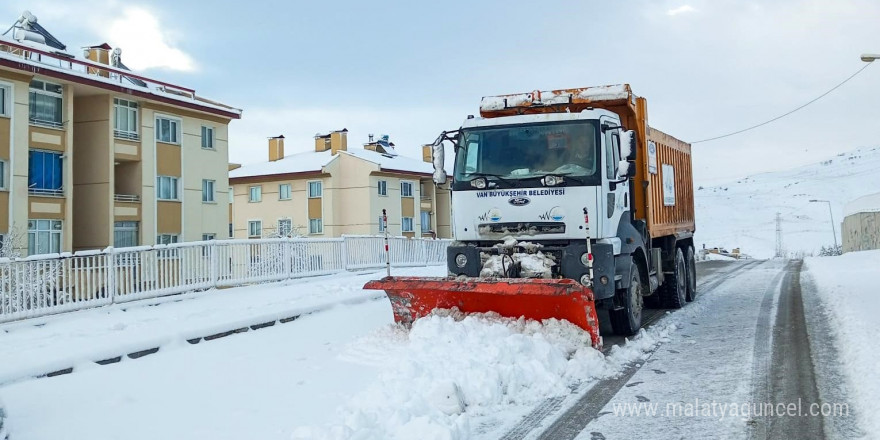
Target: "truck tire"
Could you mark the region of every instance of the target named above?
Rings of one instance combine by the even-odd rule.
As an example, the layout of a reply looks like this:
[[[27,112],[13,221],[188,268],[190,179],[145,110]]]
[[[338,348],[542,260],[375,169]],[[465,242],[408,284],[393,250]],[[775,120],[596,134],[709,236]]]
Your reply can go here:
[[[642,279],[638,265],[633,262],[630,273],[631,278],[630,287],[621,291],[624,295],[623,307],[618,310],[609,310],[609,315],[612,328],[615,334],[626,336],[636,335],[641,327],[643,303],[643,293],[645,289],[643,284]]]
[[[688,246],[686,254],[687,274],[688,283],[687,288],[687,295],[686,300],[689,302],[694,301],[697,295],[696,277],[695,256],[694,249],[692,246]]]
[[[682,249],[677,247],[675,250],[675,255],[673,263],[673,274],[665,274],[665,281],[661,287],[660,298],[664,308],[679,309],[685,305],[687,296],[687,267]]]

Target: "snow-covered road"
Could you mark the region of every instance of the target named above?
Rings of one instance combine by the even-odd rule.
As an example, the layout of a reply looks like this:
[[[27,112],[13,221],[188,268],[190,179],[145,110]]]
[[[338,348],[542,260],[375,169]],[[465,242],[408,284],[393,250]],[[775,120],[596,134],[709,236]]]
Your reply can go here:
[[[796,396],[812,400],[801,403],[847,402],[847,395],[836,390],[836,361],[824,346],[823,322],[804,318],[804,309],[819,308],[814,293],[800,292],[799,266],[785,260],[699,263],[701,296],[680,312],[650,311],[646,333],[632,341],[608,336],[604,355],[588,347],[586,334],[565,322],[533,323],[482,316],[461,320],[440,316],[418,321],[409,334],[393,326],[390,306],[381,294],[362,291],[359,286],[379,273],[344,274],[281,285],[266,285],[208,293],[192,298],[80,312],[29,323],[0,326],[0,379],[13,439],[209,438],[214,439],[379,438],[591,439],[610,438],[776,438],[774,433],[787,432],[794,419],[772,421],[731,412],[700,415],[701,404],[787,403]],[[859,432],[848,417],[825,424],[822,419],[797,420],[803,431],[849,437]],[[288,322],[192,345],[188,340],[279,319]],[[72,366],[74,373],[33,380],[26,377]],[[402,275],[441,275],[443,267],[398,271]],[[159,352],[133,360],[123,355],[154,346]],[[99,367],[95,361],[122,354],[121,362]],[[800,372],[797,376],[773,367],[778,364]],[[657,415],[644,416],[656,404]]]

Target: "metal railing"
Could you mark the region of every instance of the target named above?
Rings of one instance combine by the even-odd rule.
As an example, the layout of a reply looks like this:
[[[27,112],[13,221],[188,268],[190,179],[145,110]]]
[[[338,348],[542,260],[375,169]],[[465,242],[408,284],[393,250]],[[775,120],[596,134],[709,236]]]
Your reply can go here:
[[[330,239],[289,238],[219,240],[124,248],[108,248],[104,250],[34,256],[18,259],[0,259],[0,323],[142,299],[187,293],[219,287],[229,287],[335,273],[351,270],[385,267],[383,236],[345,236]],[[388,240],[392,265],[396,267],[424,266],[445,263],[446,249],[451,241],[398,237]]]
[[[122,194],[114,194],[114,201],[121,202],[136,203],[140,202],[140,196],[136,195]]]
[[[28,193],[35,196],[56,197],[64,197],[64,193],[63,188],[54,189],[32,188],[28,188]]]
[[[137,132],[124,131],[116,129],[114,129],[114,137],[117,138],[126,140],[137,141],[139,140],[139,136]]]
[[[29,124],[37,126],[55,129],[63,129],[64,127],[62,122],[43,120],[31,117],[29,119]]]

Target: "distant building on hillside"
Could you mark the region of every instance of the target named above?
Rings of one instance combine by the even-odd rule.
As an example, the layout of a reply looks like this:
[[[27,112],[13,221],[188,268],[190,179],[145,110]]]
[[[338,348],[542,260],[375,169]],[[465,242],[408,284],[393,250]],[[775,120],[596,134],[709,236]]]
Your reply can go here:
[[[844,219],[842,225],[842,251],[847,252],[880,249],[880,192],[855,199],[846,205],[844,211]]]
[[[435,187],[432,180],[433,167],[429,157],[424,161],[398,155],[393,143],[385,136],[368,142],[358,149],[348,149],[348,131],[344,129],[314,136],[314,151],[285,156],[284,136],[269,138],[269,161],[230,169],[230,178],[232,211],[229,228],[230,236],[236,238],[257,238],[277,236],[303,235],[319,237],[338,237],[345,234],[379,234],[384,232],[381,225],[382,209],[387,211],[389,233],[396,236],[448,238],[451,234],[450,196],[448,190]]]

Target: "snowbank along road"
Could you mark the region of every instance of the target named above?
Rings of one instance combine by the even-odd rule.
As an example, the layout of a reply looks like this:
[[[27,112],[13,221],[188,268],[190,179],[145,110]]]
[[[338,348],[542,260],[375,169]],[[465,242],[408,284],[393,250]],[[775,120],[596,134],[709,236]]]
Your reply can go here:
[[[661,438],[853,438],[861,435],[837,369],[837,356],[815,293],[800,283],[801,262],[769,260],[698,263],[700,296],[680,311],[645,310],[646,331],[632,340],[606,336],[604,356],[589,347],[587,334],[565,322],[533,323],[481,315],[458,321],[447,315],[422,319],[408,333],[394,327],[389,304],[372,292],[360,302],[337,305],[285,324],[194,345],[185,342],[187,335],[206,331],[196,320],[239,322],[238,306],[263,319],[262,300],[270,308],[297,310],[330,293],[338,302],[356,297],[364,281],[377,273],[318,279],[286,286],[270,285],[124,312],[137,319],[120,326],[120,311],[88,312],[87,323],[73,325],[71,319],[9,332],[49,348],[64,328],[63,345],[88,347],[95,334],[151,329],[184,336],[166,339],[156,354],[105,366],[80,361],[72,374],[13,383],[1,388],[14,439],[89,438],[250,438],[273,439],[308,438],[568,439]],[[412,269],[426,276],[445,268]],[[766,418],[768,404],[775,415]]]

